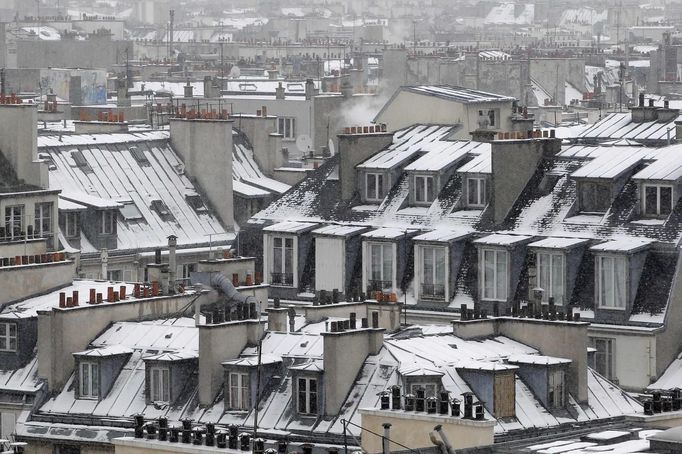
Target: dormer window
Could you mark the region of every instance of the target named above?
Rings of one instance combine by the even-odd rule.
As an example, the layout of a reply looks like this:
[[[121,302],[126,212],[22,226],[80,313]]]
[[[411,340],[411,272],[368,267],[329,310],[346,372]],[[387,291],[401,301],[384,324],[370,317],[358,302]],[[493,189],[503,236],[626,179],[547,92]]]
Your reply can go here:
[[[564,303],[565,291],[565,258],[563,253],[552,252],[548,251],[537,252],[537,262],[538,286],[543,289],[542,296],[542,302],[548,302],[551,296],[556,304],[560,305]]]
[[[611,204],[611,187],[607,183],[588,181],[581,181],[579,184],[579,203],[581,212],[592,213],[602,213],[607,212]]]
[[[287,286],[293,286],[294,281],[293,274],[294,246],[294,237],[275,236],[272,240],[273,242],[273,258],[271,276],[271,284]]]
[[[81,362],[79,370],[79,394],[80,398],[89,399],[95,399],[99,398],[99,364],[96,362]]]
[[[445,298],[446,262],[446,247],[442,246],[423,246],[420,250],[421,253],[423,281],[420,286],[421,292],[421,297],[429,299],[436,299],[441,300]]]
[[[439,389],[437,383],[429,382],[423,382],[421,383],[411,383],[409,389],[411,394],[416,395],[418,390],[424,390],[424,398],[432,397],[436,397]]]
[[[367,243],[367,248],[369,259],[367,263],[368,286],[370,290],[379,291],[392,289],[393,283],[393,255],[393,244],[386,242]]]
[[[34,219],[34,236],[44,237],[52,234],[53,206],[53,202],[46,202],[44,203],[36,203],[34,211],[35,216]]]
[[[625,310],[627,303],[627,290],[626,286],[627,278],[627,260],[625,256],[611,255],[598,255],[596,258],[596,280],[597,304],[599,308]]]
[[[648,217],[667,217],[672,212],[673,206],[673,187],[668,185],[650,185],[648,184],[643,186],[642,207],[642,213]]]
[[[112,210],[104,210],[100,212],[100,233],[104,235],[109,235],[115,233],[116,217],[116,212]]]
[[[24,205],[5,206],[5,234],[8,239],[17,239],[22,236],[24,212]]]
[[[384,191],[384,185],[383,181],[385,176],[381,173],[366,173],[366,200],[371,201],[379,201],[383,200],[385,196]]]
[[[249,384],[249,374],[245,372],[230,372],[228,377],[229,383],[229,395],[228,408],[231,410],[248,410],[252,407],[250,399]]]
[[[434,176],[427,176],[417,175],[414,177],[415,197],[415,202],[420,203],[432,203],[435,197],[434,192]]]
[[[467,206],[473,208],[483,208],[487,204],[486,187],[486,179],[483,177],[468,177],[466,186],[467,190]]]
[[[316,415],[318,412],[318,380],[314,377],[297,377],[296,382],[297,410],[299,414],[306,415]]]
[[[482,259],[480,262],[480,279],[482,299],[493,301],[506,301],[508,297],[508,283],[509,255],[508,251],[501,249],[481,249]]]
[[[79,212],[74,211],[70,211],[65,213],[65,233],[67,238],[72,238],[80,236],[80,216]]]
[[[15,352],[17,351],[17,324],[10,322],[2,322],[0,325],[0,351]]]
[[[554,408],[560,408],[564,407],[564,401],[565,391],[564,385],[565,373],[562,368],[556,368],[549,371],[548,378],[548,401],[550,406]]]
[[[149,377],[150,381],[149,386],[149,394],[151,402],[163,402],[168,403],[170,400],[170,370],[168,367],[160,366],[155,366],[150,368]]]

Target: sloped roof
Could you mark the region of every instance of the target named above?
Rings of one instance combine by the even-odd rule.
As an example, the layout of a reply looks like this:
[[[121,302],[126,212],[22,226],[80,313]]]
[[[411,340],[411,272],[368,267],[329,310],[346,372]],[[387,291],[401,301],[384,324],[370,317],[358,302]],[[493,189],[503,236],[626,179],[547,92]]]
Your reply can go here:
[[[631,112],[610,113],[603,119],[584,131],[578,135],[578,139],[631,139],[641,141],[647,140],[652,141],[662,141],[668,138],[675,139],[676,135],[675,122],[681,118],[679,117],[667,122],[651,121],[639,123],[633,122]]]
[[[422,85],[418,86],[401,87],[401,90],[433,96],[462,103],[477,103],[513,101],[515,98],[474,89],[448,85]]]

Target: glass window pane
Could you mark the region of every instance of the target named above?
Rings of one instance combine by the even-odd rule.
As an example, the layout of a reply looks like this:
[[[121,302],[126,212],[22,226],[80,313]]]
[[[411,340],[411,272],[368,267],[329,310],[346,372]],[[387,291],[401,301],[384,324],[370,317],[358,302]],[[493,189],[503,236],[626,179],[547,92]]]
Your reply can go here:
[[[553,297],[555,304],[563,304],[564,290],[564,256],[559,254],[555,254],[551,256],[552,260],[551,269],[551,284],[550,288],[551,290],[549,296]]]
[[[98,396],[99,384],[99,378],[98,374],[99,370],[97,364],[90,364],[91,370],[92,381],[91,392],[92,390],[91,395],[94,397]]]
[[[435,248],[434,252],[436,257],[434,258],[435,264],[435,282],[433,283],[444,285],[445,281],[445,248]]]
[[[476,195],[477,189],[477,183],[475,179],[468,179],[467,182],[467,192],[468,198],[467,200],[469,205],[476,205],[477,203],[477,199]]]
[[[669,215],[672,211],[672,187],[660,187],[660,200],[659,202],[660,206],[659,215]]]
[[[420,202],[425,201],[424,188],[424,178],[416,175],[415,180],[415,197],[417,202]]]
[[[377,199],[383,199],[384,197],[384,189],[383,178],[383,174],[377,174],[376,179],[377,177],[377,184],[376,182],[377,188]]]
[[[434,181],[433,177],[427,177],[426,180],[427,189],[426,190],[426,200],[431,203],[434,199]]]
[[[647,186],[645,189],[645,214],[652,215],[657,215],[657,187]]]
[[[507,299],[507,251],[498,251],[496,261],[496,299]]]
[[[433,254],[434,249],[431,247],[424,247],[422,252],[423,258],[423,272],[424,278],[423,283],[428,284],[434,284]]]
[[[367,188],[367,190],[366,195],[367,199],[375,199],[376,197],[376,182],[375,175],[371,174],[367,174],[366,182]]]
[[[81,391],[84,396],[88,396],[89,394],[89,371],[88,364],[84,362],[81,366]]]
[[[614,271],[614,298],[613,307],[625,308],[626,304],[626,260],[622,256],[614,259],[615,268]]]
[[[547,301],[548,296],[550,292],[550,277],[549,258],[549,254],[545,253],[541,253],[537,255],[537,264],[538,282],[538,286],[544,290],[543,297],[543,301]]]
[[[381,280],[390,281],[392,286],[393,274],[393,252],[391,244],[383,244],[383,268]]]

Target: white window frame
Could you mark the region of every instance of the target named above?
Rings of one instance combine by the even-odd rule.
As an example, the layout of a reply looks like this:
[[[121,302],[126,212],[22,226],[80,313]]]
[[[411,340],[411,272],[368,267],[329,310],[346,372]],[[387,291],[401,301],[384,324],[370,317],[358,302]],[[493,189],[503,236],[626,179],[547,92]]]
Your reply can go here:
[[[243,372],[230,371],[228,374],[229,387],[228,385],[229,399],[229,410],[249,410],[251,407],[249,385],[250,387],[250,380],[249,373]]]
[[[4,211],[5,221],[4,223],[5,227],[5,235],[11,239],[20,238],[21,234],[15,237],[14,231],[14,227],[18,225],[20,233],[25,230],[25,224],[24,220],[25,216],[25,205],[21,204],[22,205],[14,205],[6,206]]]
[[[116,216],[116,211],[112,210],[101,210],[101,217],[100,234],[107,235],[113,234],[115,232]]]
[[[556,305],[563,305],[566,297],[566,276],[565,272],[566,268],[566,264],[565,256],[562,252],[542,250],[536,252],[537,286],[543,289],[542,302],[548,303],[550,297],[554,297],[554,301]],[[560,262],[558,266],[560,268],[558,271],[559,276],[556,276],[557,273],[556,262]]]
[[[564,406],[565,400],[565,371],[561,368],[553,368],[548,370],[548,402],[550,407],[555,408],[560,408]]]
[[[376,202],[381,201],[385,198],[384,189],[384,182],[385,174],[380,172],[369,172],[365,174],[365,197],[367,201],[371,201]],[[369,183],[370,179],[374,179],[374,193],[370,193],[370,188]]]
[[[449,256],[447,247],[433,244],[418,245],[419,253],[417,256],[419,260],[418,264],[420,268],[420,282],[416,283],[421,287],[423,284],[436,285],[443,285],[444,289],[444,298],[448,298],[448,292],[449,288],[448,277],[449,266],[448,262]],[[443,271],[442,282],[438,282],[438,278],[436,270],[438,261],[436,256],[441,252],[443,255]],[[429,280],[426,271],[427,267],[425,266],[427,262],[430,262],[432,273]],[[420,293],[423,293],[423,289],[420,289]]]
[[[271,258],[270,269],[270,273],[292,274],[292,288],[297,286],[296,266],[297,250],[297,244],[296,237],[291,235],[283,235],[280,234],[271,236],[270,256]],[[281,269],[277,270],[275,257],[280,254]],[[291,263],[287,264],[286,258],[288,249],[291,249]],[[277,240],[281,241],[281,246],[276,246]],[[291,248],[286,247],[289,240],[291,243]],[[278,284],[275,285],[287,286],[284,284]],[[268,279],[272,279],[270,275]]]
[[[642,213],[644,216],[665,217],[669,216],[671,214],[674,207],[674,188],[672,185],[654,184],[644,184],[642,191]],[[669,189],[671,193],[670,198],[671,202],[670,211],[666,214],[661,214],[661,188]],[[654,188],[656,191],[656,208],[655,213],[647,213],[647,200],[646,193],[648,188]]]
[[[34,207],[35,216],[34,219],[34,236],[42,237],[45,236],[52,235],[53,231],[53,202],[43,202],[41,203],[36,203]],[[47,220],[47,229],[43,229],[43,225]]]
[[[315,377],[297,377],[296,380],[296,396],[295,394],[297,411],[300,415],[317,415],[319,406],[319,380]],[[301,395],[300,385],[303,380],[305,383],[305,391],[304,389],[305,397],[304,408],[301,408],[300,393]],[[311,396],[315,394],[315,408],[313,408]],[[311,383],[315,383],[315,393],[311,392]]]
[[[79,365],[79,397],[83,399],[99,399],[100,380],[101,380],[99,364],[97,362],[87,361],[82,361]]]
[[[71,238],[78,237],[80,230],[80,213],[76,211],[69,211],[65,213],[64,222],[66,238]]]
[[[279,116],[277,123],[277,133],[282,135],[284,139],[288,140],[292,140],[296,138],[296,117],[289,117]]]
[[[415,395],[416,397],[416,392],[418,388],[423,388],[425,392],[424,395],[425,398],[432,397],[438,397],[439,387],[437,383],[433,382],[412,382],[409,386],[410,394]]]
[[[476,177],[472,176],[466,178],[467,207],[476,208],[482,208],[486,206],[487,202],[487,191],[486,193],[487,179],[484,177]],[[475,192],[472,194],[470,182],[475,181]]]
[[[629,262],[627,257],[620,255],[597,255],[595,269],[596,293],[597,307],[601,309],[616,310],[626,310],[628,299]],[[612,286],[610,293],[612,296],[612,301],[605,301],[605,292],[608,285]],[[621,288],[622,302],[618,299],[617,277],[621,279],[622,290]],[[616,262],[622,262],[622,275],[618,276]],[[604,269],[607,265],[610,269]],[[608,283],[604,283],[607,279]]]
[[[382,281],[387,281],[391,283],[391,288],[394,288],[394,281],[396,261],[394,247],[394,243],[386,242],[377,241],[373,242],[366,242],[366,271],[367,281],[365,287],[369,286],[369,281],[377,280]],[[372,252],[373,248],[379,248],[379,258],[381,265],[379,268],[380,279],[374,279],[374,275],[373,271],[374,265]],[[390,263],[389,276],[385,276],[387,264],[386,264],[387,251],[390,258]]]
[[[10,322],[0,322],[0,351],[9,352],[16,352],[18,345],[18,327],[16,323]]]
[[[615,361],[616,357],[615,352],[615,347],[616,343],[614,338],[591,337],[590,342],[593,348],[595,348],[595,370],[609,380],[613,380],[616,378],[615,373],[615,368],[616,366]],[[604,355],[603,359],[606,370],[600,372],[598,369],[598,365],[600,361],[598,357],[600,355]],[[599,347],[600,342],[606,348],[600,352]]]
[[[416,203],[426,203],[431,204],[435,199],[435,184],[436,180],[434,176],[430,175],[414,175],[414,197]],[[430,187],[428,186],[430,181]]]
[[[150,382],[149,386],[150,398],[151,402],[163,402],[170,403],[170,368],[162,366],[151,366],[149,373],[149,378]]]
[[[509,280],[510,252],[504,249],[494,248],[481,248],[479,251],[480,255],[479,266],[479,281],[480,299],[488,301],[507,301],[509,294]],[[493,291],[492,295],[487,294],[485,285],[487,277],[486,264],[485,265],[488,254],[492,254],[493,260],[492,267]],[[504,276],[499,277],[499,272],[498,265],[503,256],[505,269]],[[498,294],[499,280],[503,278],[504,286],[504,290],[503,295]]]

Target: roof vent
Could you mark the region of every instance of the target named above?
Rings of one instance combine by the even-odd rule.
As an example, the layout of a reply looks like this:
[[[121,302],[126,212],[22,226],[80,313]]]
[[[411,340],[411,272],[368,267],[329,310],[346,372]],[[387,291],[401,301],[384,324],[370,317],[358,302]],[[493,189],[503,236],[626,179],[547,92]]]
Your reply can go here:
[[[185,194],[185,198],[188,204],[197,212],[206,212],[208,211],[201,197],[197,194]]]
[[[76,166],[85,172],[89,173],[93,172],[91,167],[80,150],[75,150],[71,152],[71,156]]]
[[[129,150],[132,156],[140,166],[150,166],[150,163],[147,158],[144,152],[136,147],[132,146]]]
[[[166,220],[172,218],[172,214],[166,204],[162,200],[156,199],[158,200],[152,200],[150,206],[162,219]]]
[[[120,203],[124,204],[119,210],[119,211],[125,220],[135,220],[142,219],[143,217],[140,211],[136,205],[133,201],[125,201]]]

